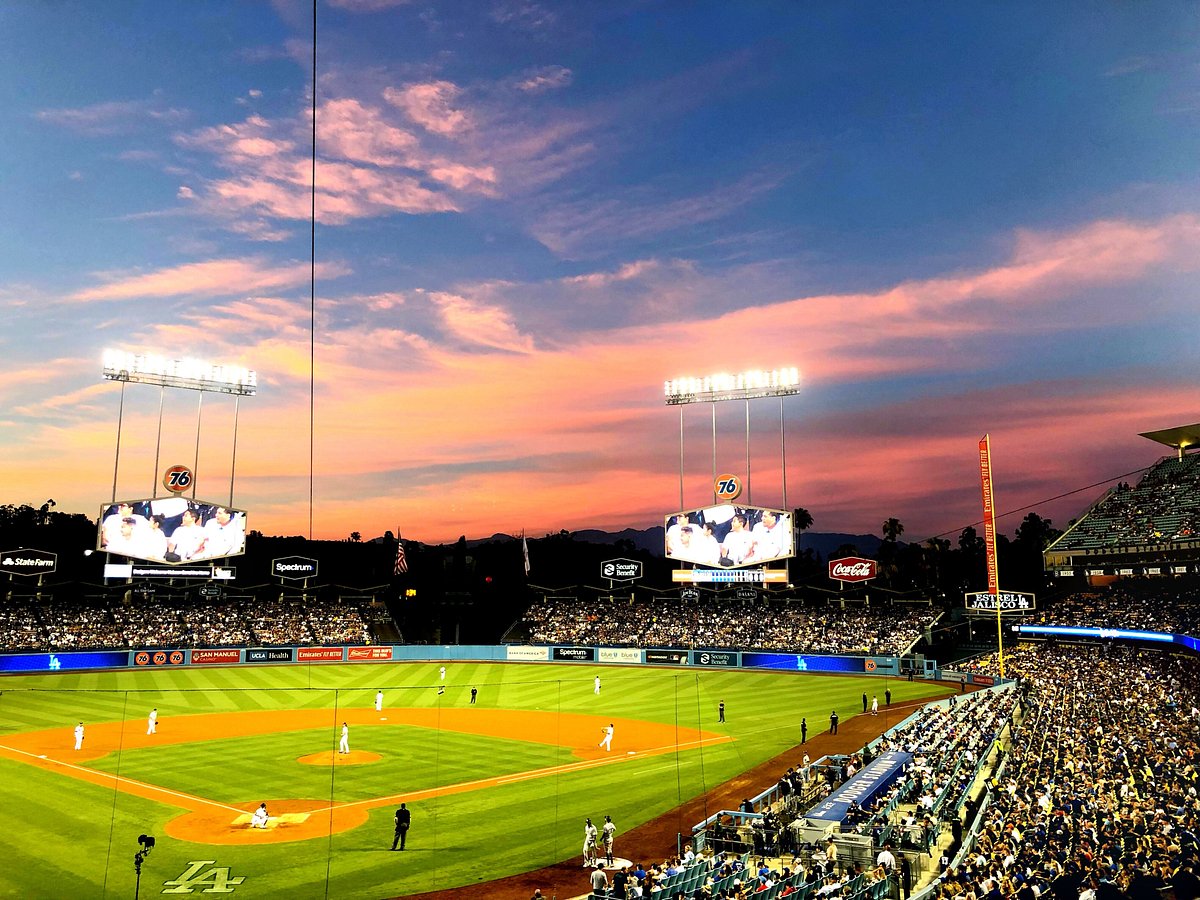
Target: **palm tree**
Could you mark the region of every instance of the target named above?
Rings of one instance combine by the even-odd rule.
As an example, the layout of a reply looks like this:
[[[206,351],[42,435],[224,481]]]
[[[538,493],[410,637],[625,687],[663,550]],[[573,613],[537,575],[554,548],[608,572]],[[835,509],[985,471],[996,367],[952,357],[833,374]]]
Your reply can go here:
[[[361,542],[362,538],[361,533],[357,531],[353,531],[350,535],[350,542]]]
[[[814,521],[810,512],[806,509],[802,507],[798,507],[793,510],[793,522],[796,530],[801,532],[805,531],[813,525]]]
[[[904,527],[902,523],[894,517],[890,517],[882,524],[882,532],[884,540],[890,543],[894,544],[899,536],[904,533]]]

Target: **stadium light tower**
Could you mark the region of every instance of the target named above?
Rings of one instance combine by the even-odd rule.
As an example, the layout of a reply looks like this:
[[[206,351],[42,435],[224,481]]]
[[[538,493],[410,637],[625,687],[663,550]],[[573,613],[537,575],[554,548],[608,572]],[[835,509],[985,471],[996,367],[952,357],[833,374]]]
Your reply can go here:
[[[783,507],[787,507],[786,462],[786,440],[784,426],[783,397],[800,393],[800,373],[796,367],[772,370],[753,370],[735,374],[721,373],[700,377],[685,377],[664,381],[664,395],[667,406],[680,406],[680,447],[679,451],[680,509],[684,508],[683,470],[684,466],[684,428],[683,407],[690,404],[707,402],[712,404],[712,476],[716,480],[716,402],[741,399],[745,402],[745,430],[747,499],[752,501],[750,471],[749,400],[758,398],[779,397]]]
[[[164,394],[167,388],[195,390],[199,394],[197,414],[195,460],[193,468],[198,464],[201,430],[200,425],[204,391],[235,396],[233,439],[233,462],[231,470],[229,503],[233,503],[234,470],[236,465],[237,428],[240,398],[257,394],[256,371],[242,367],[212,363],[193,358],[174,358],[152,353],[139,353],[110,349],[103,352],[102,373],[104,379],[121,383],[112,501],[116,502],[125,386],[131,383],[155,385],[160,387],[159,417],[154,469],[154,495],[157,496],[161,442]],[[195,498],[195,482],[193,478],[192,494]]]

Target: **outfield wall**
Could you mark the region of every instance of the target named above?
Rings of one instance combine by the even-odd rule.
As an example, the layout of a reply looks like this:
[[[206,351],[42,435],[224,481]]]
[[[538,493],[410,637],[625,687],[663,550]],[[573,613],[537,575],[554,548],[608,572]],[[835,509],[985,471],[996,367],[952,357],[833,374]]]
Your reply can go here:
[[[900,677],[902,660],[896,656],[829,655],[706,649],[678,649],[557,645],[343,645],[326,647],[288,646],[233,648],[149,649],[13,654],[0,654],[0,674],[133,668],[256,665],[274,665],[359,662],[369,663],[429,661],[544,662],[663,666],[689,666],[703,669],[726,668],[848,674],[863,674]],[[936,660],[925,660],[924,669],[915,673],[921,678],[935,678],[938,674]]]

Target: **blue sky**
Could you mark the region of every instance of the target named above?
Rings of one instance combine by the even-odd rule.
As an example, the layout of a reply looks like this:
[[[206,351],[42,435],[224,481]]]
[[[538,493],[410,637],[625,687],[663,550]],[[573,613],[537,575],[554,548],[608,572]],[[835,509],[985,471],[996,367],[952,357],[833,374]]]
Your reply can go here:
[[[90,514],[112,495],[119,389],[100,380],[100,352],[110,346],[247,365],[258,370],[261,392],[239,409],[235,500],[266,533],[308,533],[310,345],[314,346],[313,536],[396,529],[423,540],[655,524],[679,502],[679,417],[660,396],[664,378],[789,365],[800,367],[806,390],[786,401],[787,495],[781,478],[777,403],[751,404],[754,502],[809,508],[818,530],[877,532],[884,517],[900,517],[911,539],[962,527],[980,517],[975,441],[992,434],[998,508],[1011,509],[1152,463],[1160,451],[1136,432],[1196,421],[1194,390],[1200,69],[1194,4],[455,3],[325,0],[318,5],[316,333],[311,332],[309,298],[312,4],[280,2],[16,3],[0,9],[0,101],[8,114],[0,148],[0,368],[0,475],[8,502],[43,502]],[[160,465],[195,462],[200,496],[226,498],[232,461],[232,404],[206,397],[199,457],[195,457],[196,395],[169,395]],[[154,491],[158,391],[126,390],[117,494],[144,496]],[[684,504],[702,506],[712,489],[711,409],[685,414]],[[744,407],[727,403],[718,412],[717,468],[744,474]],[[1062,526],[1093,497],[1087,493],[1041,510]]]

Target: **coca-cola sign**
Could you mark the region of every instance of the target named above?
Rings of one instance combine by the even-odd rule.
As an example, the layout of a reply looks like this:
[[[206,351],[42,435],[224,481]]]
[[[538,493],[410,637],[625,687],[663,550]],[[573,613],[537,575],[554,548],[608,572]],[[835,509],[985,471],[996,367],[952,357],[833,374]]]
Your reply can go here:
[[[877,561],[859,557],[847,557],[836,560],[829,560],[828,565],[829,579],[847,582],[859,582],[873,579],[877,577]]]

